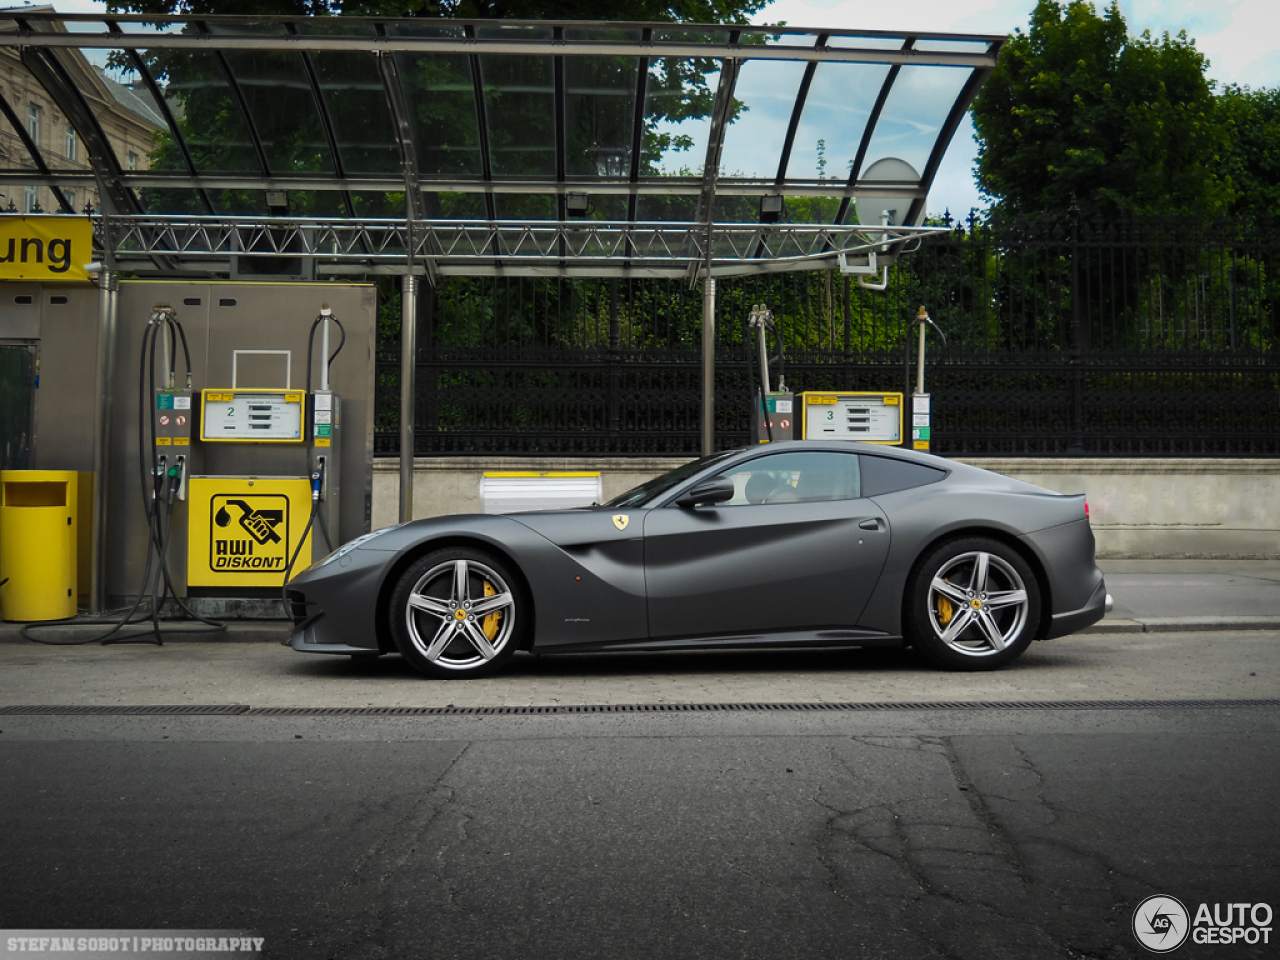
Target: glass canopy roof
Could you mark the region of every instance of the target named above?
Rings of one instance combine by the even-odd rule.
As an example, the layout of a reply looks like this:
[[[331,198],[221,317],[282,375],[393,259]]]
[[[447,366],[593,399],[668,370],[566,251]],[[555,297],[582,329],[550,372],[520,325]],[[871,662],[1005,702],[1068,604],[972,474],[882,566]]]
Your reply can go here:
[[[177,218],[188,224],[231,217],[284,218],[342,232],[344,251],[441,259],[441,230],[488,226],[505,237],[474,257],[512,253],[512,229],[557,226],[559,250],[542,243],[539,258],[570,259],[574,224],[603,239],[612,228],[624,239],[605,258],[636,259],[635,228],[693,238],[691,227],[822,239],[804,257],[867,246],[845,227],[885,224],[907,228],[923,219],[927,191],[963,113],[996,63],[1003,37],[680,24],[632,23],[66,15],[30,8],[0,11],[0,55],[16,56],[77,133],[87,164],[59,164],[56,150],[30,136],[22,103],[6,88],[0,130],[17,149],[0,150],[0,184],[47,187],[66,213],[72,196],[97,191],[108,218]],[[151,122],[151,142],[143,154],[127,153],[78,77],[97,74],[130,93]],[[387,236],[350,243],[349,230],[385,218]],[[691,241],[677,259],[711,259],[712,243]],[[182,260],[177,236],[149,247]],[[756,244],[755,260],[775,256],[768,242]],[[211,238],[204,223],[186,255]],[[897,230],[874,239],[901,239],[911,231]]]

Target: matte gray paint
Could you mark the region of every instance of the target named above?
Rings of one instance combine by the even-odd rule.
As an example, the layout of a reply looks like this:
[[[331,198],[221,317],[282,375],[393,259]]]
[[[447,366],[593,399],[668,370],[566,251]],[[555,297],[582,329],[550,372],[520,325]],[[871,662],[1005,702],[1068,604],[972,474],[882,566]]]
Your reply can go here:
[[[754,448],[715,464],[643,508],[598,507],[497,516],[471,515],[436,518],[401,525],[360,546],[339,562],[306,571],[290,584],[325,614],[293,637],[295,650],[375,648],[379,597],[413,558],[442,544],[466,542],[508,558],[519,569],[532,594],[535,649],[757,645],[878,645],[901,637],[902,597],[914,565],[931,546],[951,536],[992,535],[1021,549],[1044,576],[1044,605],[1055,619],[1048,636],[1079,629],[1101,618],[1104,589],[1081,496],[1062,496],[1016,480],[923,454],[848,443],[793,442],[785,451],[830,450],[914,460],[948,472],[939,482],[861,500],[688,508],[670,505],[683,493],[710,475],[771,452]],[[883,523],[882,530],[859,527],[863,520]],[[619,530],[614,515],[627,516],[626,526]]]
[[[511,519],[530,529],[558,548],[520,562],[534,592],[538,631],[534,642],[539,648],[630,639],[648,635],[645,594],[642,511],[597,508],[542,511],[511,515]],[[626,526],[619,530],[612,517],[627,516]]]
[[[682,508],[671,506],[654,509],[644,519],[645,567],[651,637],[706,636],[847,627],[856,623],[877,581],[889,547],[889,533],[883,512],[872,501],[865,500]],[[878,524],[877,530],[861,530],[857,524],[866,519]]]
[[[1053,611],[1058,612],[1072,611],[1085,606],[1091,596],[1103,582],[1102,574],[1094,562],[1094,538],[1088,521],[1082,518],[1027,535],[1023,539],[1041,559],[1053,599]]]
[[[382,582],[387,573],[400,570],[439,544],[462,541],[511,560],[525,580],[533,599],[534,633],[541,648],[647,637],[641,542],[637,536],[639,525],[625,533],[614,528],[612,511],[602,508],[512,515],[482,515],[433,518],[401,525],[361,546],[337,562],[307,570],[292,581],[289,587],[326,612],[315,624],[313,642],[358,644],[376,650],[375,615]],[[533,527],[542,525],[549,537]],[[340,566],[350,557],[350,566]]]
[[[892,522],[892,542],[881,579],[862,616],[860,626],[901,635],[902,601],[913,567],[931,545],[955,536],[995,534],[1016,545],[1020,541],[1046,571],[1071,559],[1052,551],[1056,541],[1050,541],[1048,554],[1038,546],[1039,540],[1025,541],[1026,530],[1058,525],[1084,516],[1083,497],[1056,495],[1019,481],[1009,481],[1026,489],[1009,488],[1006,492],[993,492],[977,487],[968,471],[958,471],[943,482],[874,498]],[[1095,572],[1091,535],[1083,560]],[[1054,582],[1051,577],[1045,604],[1057,603]],[[1077,565],[1072,563],[1078,577],[1081,573]]]

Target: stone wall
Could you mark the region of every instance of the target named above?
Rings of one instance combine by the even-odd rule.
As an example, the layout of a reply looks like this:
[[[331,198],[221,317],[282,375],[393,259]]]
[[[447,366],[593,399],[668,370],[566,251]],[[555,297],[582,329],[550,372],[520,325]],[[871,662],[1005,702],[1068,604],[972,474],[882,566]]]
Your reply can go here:
[[[992,458],[966,461],[1061,493],[1086,493],[1100,557],[1112,558],[1280,558],[1280,459],[1144,459]],[[610,498],[686,460],[682,458],[457,458],[420,458],[415,462],[414,518],[480,511],[479,484],[484,471],[601,471],[605,498]],[[396,523],[398,515],[399,461],[381,458],[374,463],[372,516],[374,528]]]
[[[1280,558],[1280,459],[1076,459],[1020,458],[972,460],[968,462],[1063,493],[1084,493],[1088,500],[1099,556],[1117,558]]]

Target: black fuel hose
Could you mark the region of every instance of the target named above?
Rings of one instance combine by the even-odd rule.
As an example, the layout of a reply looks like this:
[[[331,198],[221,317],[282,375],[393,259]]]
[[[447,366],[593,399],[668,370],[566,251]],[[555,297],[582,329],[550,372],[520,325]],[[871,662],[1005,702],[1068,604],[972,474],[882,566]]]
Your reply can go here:
[[[285,568],[283,581],[281,587],[281,600],[287,619],[294,620],[287,592],[292,570],[312,528],[319,516],[321,529],[324,534],[326,545],[330,543],[326,525],[319,509],[320,505],[319,493],[323,482],[323,469],[311,474],[312,492],[312,504],[308,519],[297,545]]]
[[[938,335],[941,338],[943,350],[947,349],[947,341],[944,333],[934,320],[929,315],[922,318],[917,318],[916,323],[927,323]]]
[[[338,346],[328,358],[327,363],[331,365],[344,347],[346,338],[345,329],[339,319],[335,316],[331,315],[327,318],[322,314],[315,319],[310,329],[308,340],[307,367],[306,390],[307,394],[311,394],[314,340],[316,329],[324,319],[330,319],[337,324],[341,334],[341,338]]]
[[[785,356],[784,343],[782,335],[780,323],[775,323],[774,328],[775,339],[777,347],[777,359],[779,367],[779,382],[780,390],[785,381]]]
[[[759,379],[756,368],[756,363],[750,361],[748,365],[751,382],[751,393],[759,397],[760,408],[767,435],[770,443],[773,442],[772,426],[767,407],[767,402],[763,385]],[[759,339],[750,335],[751,327],[751,320],[749,315],[748,322],[749,339],[755,342],[757,351],[759,350]]]
[[[188,616],[213,628],[209,630],[187,627],[169,632],[220,632],[226,625],[194,613],[177,594],[167,565],[167,553],[170,541],[175,494],[183,479],[181,470],[176,463],[161,475],[146,463],[146,450],[150,448],[153,465],[159,460],[153,422],[148,443],[147,421],[155,395],[156,346],[162,323],[172,332],[176,330],[182,344],[188,379],[191,373],[190,354],[182,324],[168,312],[162,312],[159,316],[153,315],[143,335],[140,347],[138,428],[139,472],[143,511],[148,526],[147,555],[140,587],[130,607],[118,618],[71,618],[23,625],[19,633],[27,640],[46,645],[69,645],[137,643],[164,644],[160,613],[164,600],[170,596]],[[32,635],[31,631],[71,625],[110,625],[111,629],[101,635],[73,641],[44,640]],[[120,633],[124,628],[149,622],[148,630]],[[150,607],[141,619],[133,619],[146,598]],[[169,374],[174,376],[176,364],[176,351],[171,355]]]

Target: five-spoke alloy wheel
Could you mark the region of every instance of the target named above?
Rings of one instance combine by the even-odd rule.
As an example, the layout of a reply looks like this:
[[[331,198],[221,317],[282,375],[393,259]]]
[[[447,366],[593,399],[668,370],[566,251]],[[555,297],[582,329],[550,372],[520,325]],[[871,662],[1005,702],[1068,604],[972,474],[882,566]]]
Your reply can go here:
[[[1022,653],[1040,630],[1040,591],[1034,572],[1015,550],[997,541],[983,538],[969,538],[944,543],[921,561],[908,587],[904,626],[913,645],[932,661],[949,669],[984,670],[1004,665]]]
[[[517,649],[523,609],[519,584],[497,559],[479,551],[458,548],[438,550],[416,561],[401,577],[392,594],[390,615],[392,636],[399,651],[416,669],[432,678],[476,677],[495,672]]]

